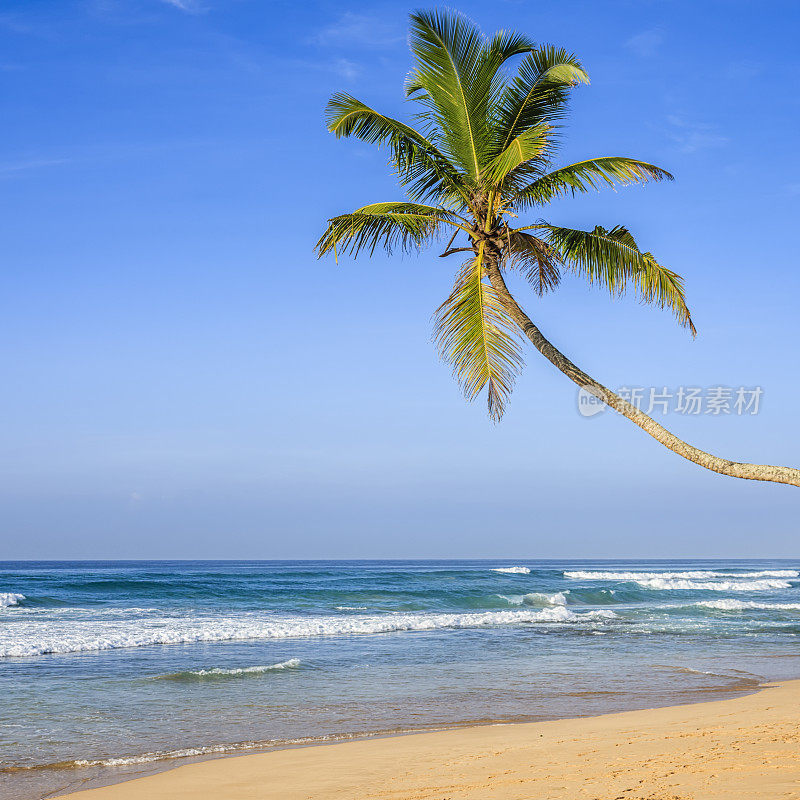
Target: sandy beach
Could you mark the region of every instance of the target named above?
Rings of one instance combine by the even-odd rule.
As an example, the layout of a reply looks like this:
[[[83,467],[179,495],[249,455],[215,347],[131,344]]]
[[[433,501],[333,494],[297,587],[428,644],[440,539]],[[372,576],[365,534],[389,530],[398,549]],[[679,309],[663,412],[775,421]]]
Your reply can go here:
[[[389,800],[563,800],[581,798],[640,800],[739,800],[743,798],[800,799],[800,680],[767,685],[754,694],[734,699],[576,719],[476,727],[287,750],[196,763],[116,785],[64,795],[75,800],[178,800],[189,798],[284,800],[348,800],[382,798]]]

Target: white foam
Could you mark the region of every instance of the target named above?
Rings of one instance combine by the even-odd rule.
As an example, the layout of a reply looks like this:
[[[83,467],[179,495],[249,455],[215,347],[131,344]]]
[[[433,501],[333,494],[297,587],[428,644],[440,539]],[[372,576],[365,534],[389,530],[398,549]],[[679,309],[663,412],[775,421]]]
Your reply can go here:
[[[654,669],[678,672],[685,674],[708,675],[714,675],[718,677],[733,677],[721,674],[706,670],[700,670],[688,667],[667,665],[656,664],[652,666]]]
[[[298,668],[301,663],[296,657],[282,662],[269,665],[262,665],[239,668],[228,668],[230,669],[217,668],[189,671],[182,673],[176,673],[179,675],[203,677],[224,676],[235,676],[253,674],[259,674]]]
[[[739,579],[766,578],[800,578],[800,570],[766,570],[745,572],[693,570],[678,572],[615,571],[564,571],[564,577],[568,579],[638,581],[644,579],[676,579],[705,580],[718,578]]]
[[[726,580],[704,581],[681,579],[668,579],[660,577],[634,580],[637,584],[646,588],[657,590],[716,591],[734,591],[749,592],[791,588],[789,581],[773,579],[751,580]]]
[[[15,593],[5,592],[0,594],[0,608],[5,608],[18,606],[20,602],[26,599],[23,594]]]
[[[335,607],[337,611],[338,610],[346,611],[353,610],[366,610],[369,608],[366,606],[344,606],[340,605]]]
[[[151,752],[129,757],[114,757],[91,760],[82,759],[69,762],[69,765],[76,767],[123,766],[217,754],[236,753],[257,749],[261,750],[278,745],[284,746],[289,745],[316,744],[335,742],[364,738],[365,733],[344,733],[279,740],[251,741],[227,745],[225,744],[194,747],[169,751]],[[401,731],[405,733],[412,733],[432,730],[428,728],[408,728]]]
[[[657,590],[671,590],[752,591],[760,591],[791,588],[791,583],[786,579],[797,578],[800,574],[797,570],[767,570],[737,573],[720,571],[695,570],[680,572],[610,571],[568,571],[564,572],[564,578],[595,581],[601,580],[634,582],[645,588]]]
[[[718,599],[720,600],[702,601],[695,604],[695,606],[726,611],[736,611],[756,609],[763,610],[771,610],[800,611],[800,604],[792,603],[762,603],[732,599]]]
[[[553,594],[539,593],[530,593],[523,595],[514,595],[508,596],[500,594],[496,596],[506,600],[511,605],[517,606],[521,605],[540,606],[567,606],[567,599],[565,593],[559,592]]]
[[[512,567],[507,567],[495,568],[491,570],[494,572],[500,573],[515,574],[528,574],[531,572],[530,568],[523,566],[510,566]]]
[[[148,608],[138,607],[105,608],[99,607],[36,607],[24,606],[19,609],[20,614],[24,611],[26,617],[46,616],[51,619],[80,617],[81,616],[94,619],[103,617],[108,618],[124,618],[139,617],[147,615],[156,615],[163,616],[165,609],[153,607]],[[192,613],[190,609],[184,613]]]
[[[85,767],[102,766],[111,767],[143,764],[158,761],[194,757],[207,755],[239,752],[264,747],[264,743],[251,742],[237,745],[222,745],[187,748],[178,750],[146,753],[135,756],[90,760],[80,759],[71,763],[76,767]]]
[[[242,640],[257,640],[374,634],[409,631],[424,631],[542,623],[571,624],[594,622],[611,619],[616,616],[613,612],[601,610],[573,612],[562,606],[551,608],[463,613],[398,613],[378,615],[283,617],[254,612],[233,616],[164,617],[160,619],[72,621],[67,624],[37,619],[0,627],[0,657],[18,657],[172,644]]]

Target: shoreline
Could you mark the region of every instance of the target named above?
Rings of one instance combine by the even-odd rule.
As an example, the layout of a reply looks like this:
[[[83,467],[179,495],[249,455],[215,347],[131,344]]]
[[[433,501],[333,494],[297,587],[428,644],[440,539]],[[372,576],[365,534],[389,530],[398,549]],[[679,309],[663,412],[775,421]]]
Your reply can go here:
[[[796,798],[800,793],[800,683],[799,678],[731,692],[732,698],[597,715],[530,722],[489,722],[424,731],[387,733],[340,741],[279,746],[265,751],[203,758],[99,787],[51,796],[76,800],[164,800],[213,797],[217,800],[266,799],[356,800],[362,798],[477,800],[542,797],[552,800],[574,800],[595,787],[599,798],[624,793],[625,800],[705,800],[749,797]]]
[[[584,719],[634,711],[643,711],[729,699],[733,699],[757,692],[765,686],[774,682],[764,678],[726,675],[720,672],[718,676],[734,680],[735,684],[675,690],[659,705],[642,705],[597,712],[540,716],[521,714],[515,717],[463,719],[452,723],[432,723],[412,728],[397,728],[336,733],[292,739],[257,742],[243,742],[226,745],[211,745],[203,752],[190,752],[204,748],[191,746],[173,751],[175,755],[164,753],[148,753],[137,756],[115,757],[95,762],[82,763],[78,761],[65,762],[47,766],[51,768],[77,772],[94,770],[94,773],[66,784],[43,795],[41,800],[52,800],[99,788],[105,788],[174,770],[188,765],[291,750],[332,746],[352,742],[389,739],[420,734],[505,725],[524,725],[573,719]],[[607,692],[579,692],[571,695],[578,698]],[[785,680],[795,680],[793,676]]]
[[[174,770],[187,765],[295,749],[323,747],[346,743],[489,726],[522,725],[572,719],[582,719],[632,711],[642,711],[728,699],[740,697],[759,691],[762,686],[781,680],[795,680],[795,675],[773,681],[746,673],[736,676],[719,672],[716,677],[734,680],[733,684],[673,690],[659,705],[639,705],[634,703],[626,707],[572,714],[528,715],[522,714],[512,717],[487,717],[437,723],[421,724],[417,727],[351,731],[281,740],[246,741],[224,745],[190,745],[176,750],[128,756],[111,756],[97,760],[79,759],[29,767],[0,767],[0,775],[22,775],[40,771],[58,771],[81,776],[36,796],[27,794],[19,800],[53,800],[97,788],[105,788]],[[564,693],[575,698],[610,694],[606,691]],[[654,668],[692,672],[696,671],[655,664]],[[626,696],[626,692],[610,692],[615,695]],[[787,654],[786,658],[800,657]]]

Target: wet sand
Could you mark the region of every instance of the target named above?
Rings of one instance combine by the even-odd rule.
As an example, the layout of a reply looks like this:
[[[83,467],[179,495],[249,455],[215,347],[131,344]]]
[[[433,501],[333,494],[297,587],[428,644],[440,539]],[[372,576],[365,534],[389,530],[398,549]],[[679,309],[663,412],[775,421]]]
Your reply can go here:
[[[733,699],[575,719],[473,727],[286,750],[200,762],[116,785],[63,795],[74,800],[251,800],[539,800],[736,800],[750,798],[797,800],[800,796],[800,684],[799,680],[767,685],[753,694]]]

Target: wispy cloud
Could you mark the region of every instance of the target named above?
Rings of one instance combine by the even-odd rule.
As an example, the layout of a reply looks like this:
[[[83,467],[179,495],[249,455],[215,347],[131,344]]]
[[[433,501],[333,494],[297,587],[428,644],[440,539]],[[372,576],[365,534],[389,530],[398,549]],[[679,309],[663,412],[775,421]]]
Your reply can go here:
[[[162,2],[188,13],[199,13],[206,10],[206,6],[198,0],[160,0]]]
[[[625,43],[625,47],[640,57],[651,57],[655,55],[663,41],[663,36],[661,32],[656,29],[651,29],[636,34],[629,38]]]
[[[373,47],[382,47],[403,42],[405,37],[394,25],[378,17],[346,12],[337,21],[320,30],[309,39],[310,43],[325,46],[341,47],[350,46]]]
[[[667,134],[671,140],[675,143],[680,151],[686,153],[692,153],[705,149],[723,146],[728,143],[729,139],[719,133],[709,124],[691,121],[679,115],[668,115],[667,120],[669,127]]]
[[[77,170],[89,165],[108,164],[124,160],[130,160],[145,163],[151,159],[158,159],[175,150],[185,151],[191,148],[201,151],[207,148],[218,149],[220,145],[218,139],[178,139],[147,142],[116,142],[108,144],[101,143],[81,146],[63,154],[51,156],[21,153],[16,159],[0,162],[0,179],[10,178],[18,174],[36,170],[68,166]]]
[[[66,164],[70,162],[70,159],[63,158],[53,159],[46,159],[41,158],[37,159],[31,159],[0,163],[0,177],[3,177],[30,170]]]
[[[344,58],[339,58],[334,61],[333,66],[333,71],[340,76],[348,80],[352,80],[359,76],[361,72],[360,68],[356,63]]]
[[[293,60],[291,63],[302,69],[324,74],[326,78],[335,75],[339,78],[349,81],[353,81],[358,78],[363,74],[363,69],[361,65],[356,62],[346,58],[334,58],[332,59],[311,59]]]

